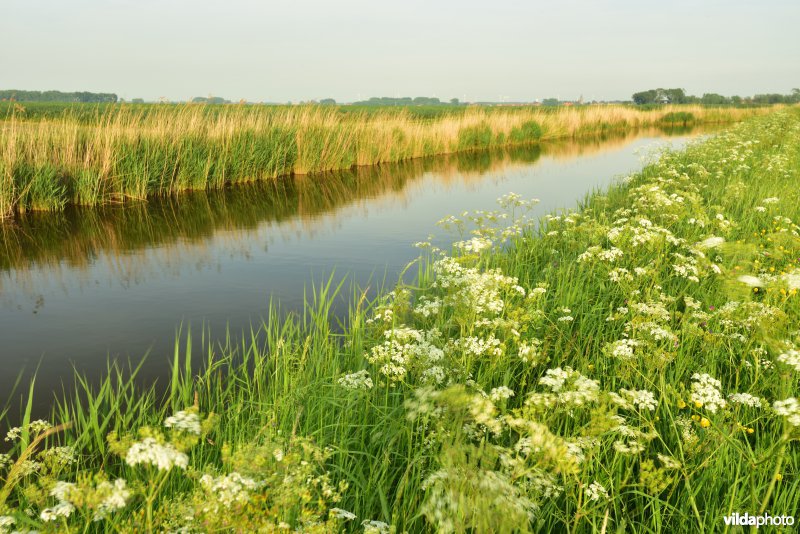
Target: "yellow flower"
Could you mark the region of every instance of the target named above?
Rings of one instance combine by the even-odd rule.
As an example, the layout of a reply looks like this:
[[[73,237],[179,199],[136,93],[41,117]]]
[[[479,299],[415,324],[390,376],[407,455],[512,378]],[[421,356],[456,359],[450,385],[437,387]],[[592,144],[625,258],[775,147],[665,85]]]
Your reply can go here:
[[[783,478],[781,473],[777,473],[775,476],[775,478],[777,481],[781,481],[782,479]]]
[[[699,401],[694,401],[694,404],[696,408],[701,408],[703,405],[703,403]]]
[[[692,420],[697,421],[701,420],[700,419],[700,416],[695,414],[696,415],[692,415]]]
[[[747,433],[750,434],[754,433],[754,428],[747,428]]]
[[[754,294],[755,293],[759,292],[759,288],[758,287],[754,287],[753,290]]]
[[[707,418],[703,417],[700,422],[701,427],[706,428],[710,426],[710,422]]]
[[[681,399],[682,400],[679,400],[677,405],[679,409],[683,409],[686,408],[687,404]]]

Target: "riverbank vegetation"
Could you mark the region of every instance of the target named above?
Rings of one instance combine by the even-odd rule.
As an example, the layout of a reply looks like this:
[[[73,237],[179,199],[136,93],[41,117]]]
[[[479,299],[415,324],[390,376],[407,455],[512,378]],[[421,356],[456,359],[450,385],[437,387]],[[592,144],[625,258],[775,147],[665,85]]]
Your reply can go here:
[[[127,105],[106,105],[29,119],[25,107],[15,108],[0,125],[0,214],[7,216],[28,210],[60,210],[67,204],[92,205],[123,202],[188,190],[221,188],[227,184],[400,161],[425,156],[536,142],[541,140],[585,136],[614,130],[660,125],[733,122],[755,114],[768,113],[769,108],[743,109],[688,106],[641,110],[623,106],[589,106],[550,110],[539,108],[467,108],[463,112],[427,119],[414,116],[408,109],[385,109],[375,112],[343,112],[335,106],[303,107]]]
[[[450,255],[422,243],[416,278],[371,302],[354,291],[348,316],[336,326],[329,313],[337,290],[331,283],[315,291],[302,315],[267,321],[244,339],[177,343],[166,397],[135,387],[135,373],[115,364],[99,387],[78,377],[72,401],[58,401],[49,422],[32,420],[27,410],[21,426],[5,430],[9,450],[0,457],[0,528],[9,531],[270,531],[461,532],[593,531],[694,532],[717,530],[732,513],[793,515],[800,497],[800,400],[800,294],[800,112],[787,110],[754,119],[681,152],[668,152],[609,190],[590,195],[577,211],[554,213],[535,223],[524,216],[533,202],[511,194],[499,199],[500,209],[446,218],[440,225],[460,234]]]

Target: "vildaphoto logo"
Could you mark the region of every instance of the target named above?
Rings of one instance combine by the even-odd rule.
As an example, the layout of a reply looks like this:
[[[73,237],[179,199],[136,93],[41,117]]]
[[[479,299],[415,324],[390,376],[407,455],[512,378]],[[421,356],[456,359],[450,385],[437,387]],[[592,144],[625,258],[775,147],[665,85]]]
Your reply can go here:
[[[767,513],[759,515],[751,515],[747,513],[742,514],[734,513],[723,518],[726,525],[735,526],[756,526],[756,528],[763,526],[792,526],[795,522],[794,516],[773,516]]]

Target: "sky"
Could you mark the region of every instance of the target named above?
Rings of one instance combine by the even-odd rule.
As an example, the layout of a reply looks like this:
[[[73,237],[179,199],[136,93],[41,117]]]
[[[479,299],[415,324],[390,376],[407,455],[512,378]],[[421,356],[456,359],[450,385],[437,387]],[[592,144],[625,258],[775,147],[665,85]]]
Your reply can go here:
[[[680,87],[698,96],[706,92],[743,96],[771,92],[788,93],[800,83],[800,0],[593,0],[529,1],[417,0],[292,0],[4,0],[0,16],[0,89],[112,92],[123,98],[183,100],[211,95],[233,100],[281,102],[331,98],[343,103],[375,96],[429,96],[466,101],[531,101],[544,98],[613,100],[628,99],[633,92],[658,87]]]

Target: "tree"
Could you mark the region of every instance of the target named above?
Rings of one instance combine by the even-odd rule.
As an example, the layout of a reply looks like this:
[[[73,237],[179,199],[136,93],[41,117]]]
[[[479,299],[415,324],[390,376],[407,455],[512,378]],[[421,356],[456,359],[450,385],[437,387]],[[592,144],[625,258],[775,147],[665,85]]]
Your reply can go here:
[[[453,98],[450,100],[450,104],[453,105],[459,105],[460,103],[459,99],[457,98]]]
[[[643,91],[632,94],[632,99],[635,104],[640,105],[648,104],[652,104],[656,103],[657,96],[659,96],[657,90],[651,89],[652,90]]]
[[[700,102],[705,105],[722,105],[730,103],[729,99],[719,94],[713,93],[706,93],[701,97]]]

